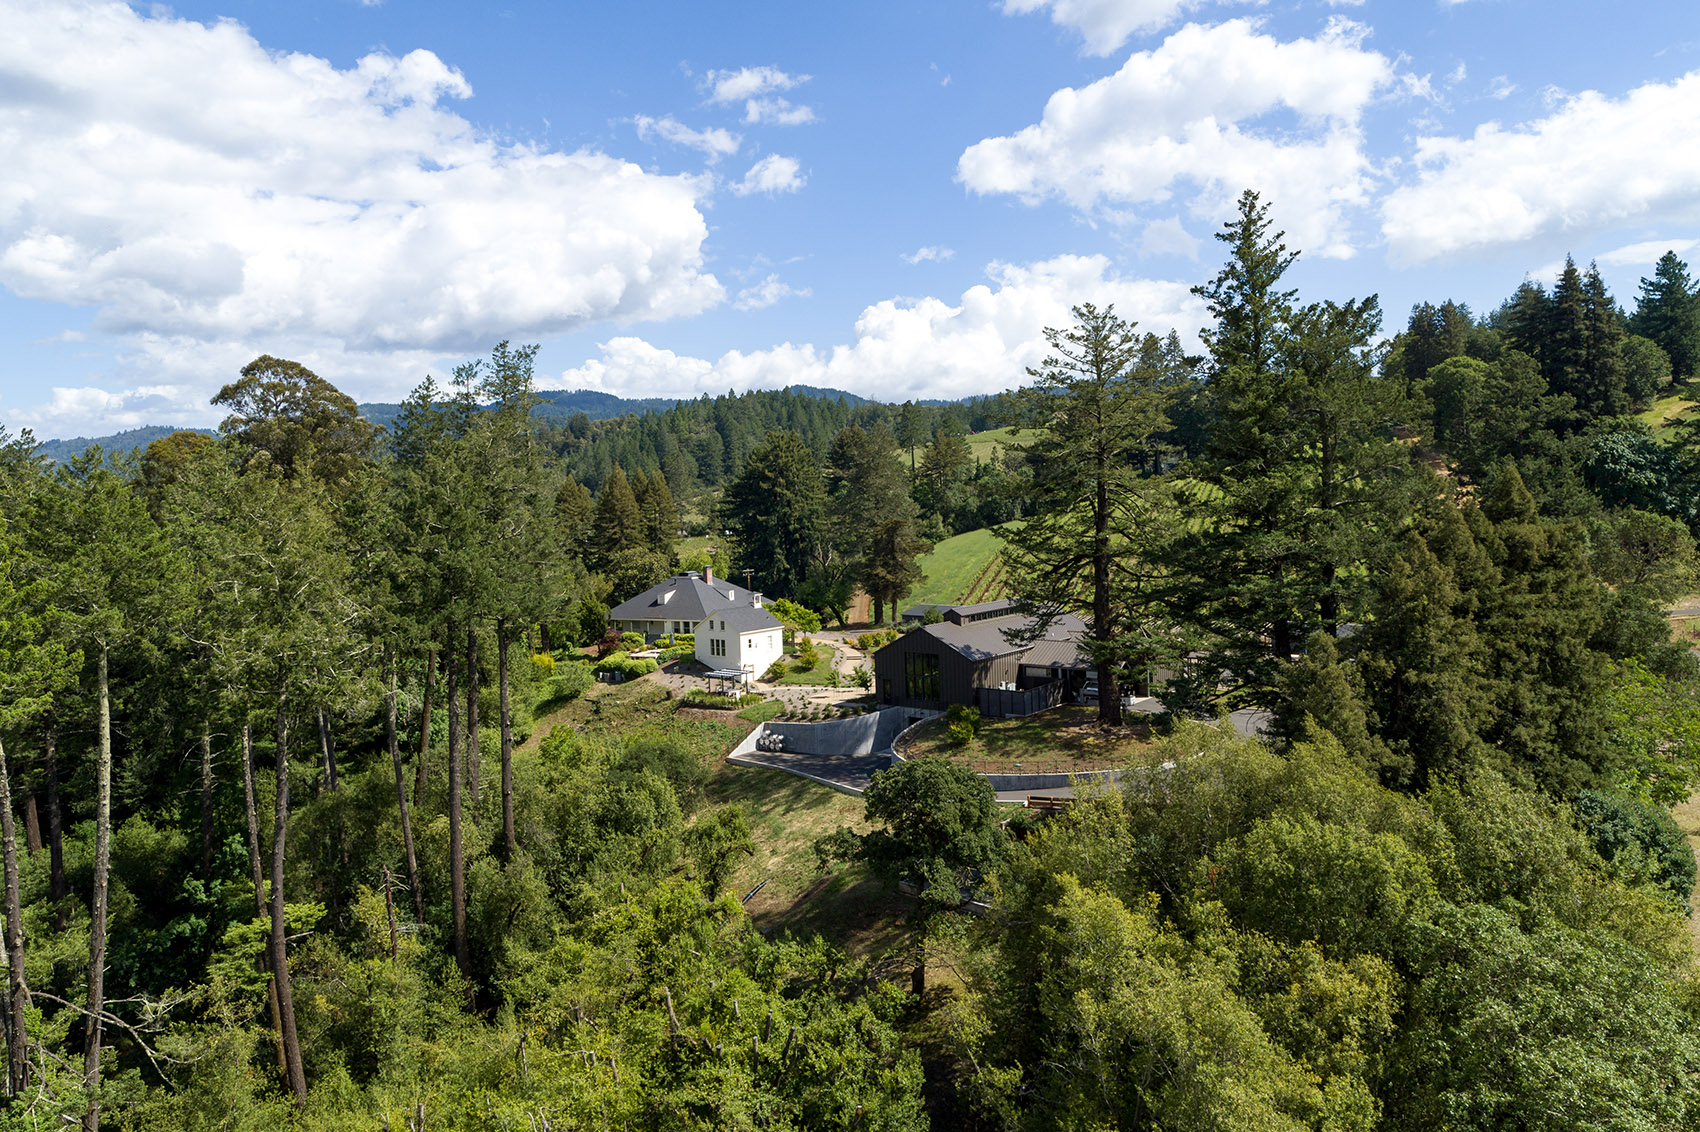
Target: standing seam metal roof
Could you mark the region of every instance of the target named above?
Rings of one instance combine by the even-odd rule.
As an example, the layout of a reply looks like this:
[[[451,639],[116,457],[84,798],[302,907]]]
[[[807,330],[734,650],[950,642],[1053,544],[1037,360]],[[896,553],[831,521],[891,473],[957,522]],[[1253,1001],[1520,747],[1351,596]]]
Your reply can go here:
[[[960,625],[947,622],[930,624],[912,631],[929,635],[970,660],[984,660],[1026,652],[1040,644],[1061,644],[1075,641],[1085,630],[1085,623],[1073,615],[1064,614],[1057,617],[1049,627],[1045,636],[1036,642],[1012,643],[1004,636],[1004,631],[1027,627],[1033,619],[1017,615],[987,619]],[[901,643],[902,638],[885,647],[893,647]]]

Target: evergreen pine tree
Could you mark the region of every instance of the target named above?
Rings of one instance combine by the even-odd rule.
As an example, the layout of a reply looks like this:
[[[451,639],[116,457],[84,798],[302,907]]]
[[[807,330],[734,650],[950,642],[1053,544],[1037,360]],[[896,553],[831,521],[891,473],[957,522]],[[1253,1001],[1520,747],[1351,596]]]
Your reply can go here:
[[[1579,399],[1585,410],[1593,417],[1624,415],[1630,409],[1624,348],[1626,334],[1624,318],[1610,294],[1595,264],[1591,263],[1582,281],[1585,338],[1584,383]]]
[[[592,526],[591,552],[586,563],[592,570],[605,571],[621,552],[639,548],[643,540],[643,522],[635,494],[623,470],[617,464],[604,482],[598,498]]]
[[[1657,342],[1669,358],[1673,375],[1679,380],[1693,376],[1700,365],[1700,299],[1689,276],[1688,267],[1673,251],[1668,251],[1657,261],[1653,278],[1641,278],[1636,312],[1631,321],[1631,331]]]

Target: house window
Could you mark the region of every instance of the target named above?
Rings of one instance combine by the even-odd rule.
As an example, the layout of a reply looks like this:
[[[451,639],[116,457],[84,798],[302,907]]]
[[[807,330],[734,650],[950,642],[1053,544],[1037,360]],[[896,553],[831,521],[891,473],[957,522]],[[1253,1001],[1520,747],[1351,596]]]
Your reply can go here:
[[[715,638],[710,640],[710,650],[712,656],[723,657],[726,655],[726,643],[723,639]]]
[[[934,701],[939,700],[939,657],[933,654],[911,653],[904,656],[907,698]]]

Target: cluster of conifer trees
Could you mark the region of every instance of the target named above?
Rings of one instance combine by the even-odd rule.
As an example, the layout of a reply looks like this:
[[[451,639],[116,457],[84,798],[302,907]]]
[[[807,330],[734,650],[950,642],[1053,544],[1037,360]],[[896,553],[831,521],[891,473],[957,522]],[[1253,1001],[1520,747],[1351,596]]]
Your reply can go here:
[[[1028,388],[990,407],[884,407],[780,394],[691,402],[671,412],[553,434],[532,421],[531,349],[506,346],[417,390],[383,436],[330,384],[294,363],[263,356],[222,392],[223,437],[176,433],[137,458],[44,464],[26,435],[0,449],[0,841],[4,875],[6,1080],[0,1128],[65,1123],[143,1128],[405,1127],[1122,1128],[1687,1127],[1700,1119],[1697,970],[1684,923],[1695,863],[1664,809],[1700,783],[1700,713],[1692,654],[1671,638],[1662,607],[1694,587],[1697,469],[1684,431],[1663,438],[1632,415],[1695,365],[1687,269],[1668,256],[1626,319],[1591,270],[1523,290],[1485,319],[1453,304],[1422,306],[1384,351],[1375,301],[1302,303],[1280,283],[1293,258],[1251,193],[1224,232],[1228,263],[1201,291],[1216,317],[1204,360],[1084,305]],[[1017,590],[1038,608],[1088,613],[1108,723],[1120,714],[1118,683],[1156,678],[1174,729],[1119,791],[1007,832],[982,780],[932,767],[875,792],[855,863],[928,881],[927,919],[909,928],[947,975],[916,996],[817,939],[763,938],[724,887],[754,840],[743,810],[708,794],[709,769],[738,733],[642,690],[580,699],[589,674],[560,644],[600,638],[606,604],[673,568],[684,494],[724,484],[707,516],[760,588],[835,614],[858,585],[887,610],[914,584],[914,556],[940,531],[1005,517]],[[971,470],[954,424],[1022,428],[1009,461]],[[1244,703],[1271,712],[1268,743],[1185,721]],[[535,711],[570,706],[579,726],[533,737]],[[964,886],[991,906],[973,921],[949,911]]]

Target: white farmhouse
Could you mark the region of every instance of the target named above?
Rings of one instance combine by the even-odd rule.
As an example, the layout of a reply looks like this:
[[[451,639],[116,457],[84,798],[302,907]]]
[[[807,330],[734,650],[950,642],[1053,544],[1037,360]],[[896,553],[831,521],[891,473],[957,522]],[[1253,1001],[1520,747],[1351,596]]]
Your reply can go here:
[[[715,577],[711,569],[700,573],[693,571],[674,576],[611,609],[608,616],[610,626],[618,631],[642,633],[649,642],[664,636],[687,633],[712,610],[732,605],[748,604],[754,595],[748,590]]]
[[[751,594],[748,603],[729,606],[712,611],[695,625],[695,657],[711,670],[709,674],[750,683],[783,656],[783,632],[781,623],[762,606],[762,594]]]

